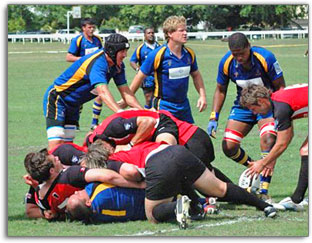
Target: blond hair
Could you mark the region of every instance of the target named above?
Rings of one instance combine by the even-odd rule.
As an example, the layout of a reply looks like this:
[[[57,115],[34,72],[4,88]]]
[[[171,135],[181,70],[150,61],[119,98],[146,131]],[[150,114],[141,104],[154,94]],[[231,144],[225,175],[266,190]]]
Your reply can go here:
[[[262,85],[257,85],[253,84],[246,87],[241,91],[240,104],[242,107],[246,107],[252,105],[258,105],[258,98],[270,98],[271,94],[271,91],[267,88]]]
[[[88,151],[83,158],[85,163],[85,167],[90,168],[107,168],[107,162],[108,158],[110,155],[110,151],[107,150],[104,146],[104,141],[103,141],[100,139],[98,139],[88,147]]]
[[[169,37],[168,33],[169,33],[173,32],[177,30],[179,25],[186,25],[186,21],[185,17],[181,16],[170,16],[164,21],[163,26],[163,30],[165,37],[165,38],[168,42]]]

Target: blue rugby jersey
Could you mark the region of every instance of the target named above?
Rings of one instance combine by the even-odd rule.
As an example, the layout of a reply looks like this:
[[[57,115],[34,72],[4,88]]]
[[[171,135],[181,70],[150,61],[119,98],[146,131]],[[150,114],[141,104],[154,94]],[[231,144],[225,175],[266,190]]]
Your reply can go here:
[[[125,72],[125,66],[123,62],[119,73],[115,65],[110,68],[105,57],[104,49],[100,49],[92,53],[81,58],[75,62],[57,78],[54,81],[54,88],[66,103],[70,103],[71,105],[78,106],[96,97],[96,93],[91,93],[97,84],[108,84],[112,77],[117,87],[118,86],[123,85],[127,83]]]
[[[252,68],[249,70],[245,70],[242,65],[237,63],[230,51],[227,52],[224,57],[220,61],[218,70],[217,83],[223,85],[227,85],[230,80],[236,84],[237,88],[237,96],[234,102],[235,105],[239,105],[239,99],[241,94],[241,90],[248,85],[252,83],[257,84],[261,84],[268,88],[273,89],[273,81],[283,76],[283,73],[281,68],[273,53],[269,51],[264,48],[255,46],[250,48],[251,54],[251,60]]]
[[[91,42],[87,39],[85,37],[83,33],[81,33],[81,34],[72,39],[71,42],[68,52],[69,53],[73,54],[75,56],[84,56],[94,52],[95,51],[101,48],[102,48],[102,41],[100,37],[93,35],[92,38],[92,42]]]
[[[149,44],[145,42],[141,44],[135,49],[135,50],[130,59],[130,62],[139,63],[140,67],[142,65],[150,52],[151,52],[160,46],[161,45],[157,42],[155,42],[154,46]]]
[[[166,43],[156,49],[150,53],[145,61],[142,65],[140,69],[145,75],[149,75],[154,71],[155,84],[154,97],[165,100],[175,103],[180,103],[184,102],[187,98],[188,87],[189,83],[189,77],[190,73],[196,71],[198,68],[196,59],[195,54],[190,48],[182,47],[182,54],[181,58],[176,57],[170,50]]]
[[[89,183],[85,188],[86,191],[90,198],[91,202],[91,207],[93,211],[93,215],[92,217],[95,221],[102,222],[118,222],[138,220],[142,220],[146,219],[145,214],[144,202],[145,196],[145,189],[124,188],[104,183]]]

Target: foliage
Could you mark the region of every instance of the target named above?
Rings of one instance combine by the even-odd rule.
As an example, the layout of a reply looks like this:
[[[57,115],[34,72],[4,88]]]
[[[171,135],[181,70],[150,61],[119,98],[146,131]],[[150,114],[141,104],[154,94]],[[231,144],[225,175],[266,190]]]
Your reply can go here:
[[[88,17],[92,17],[95,21],[97,26],[104,26],[116,29],[127,30],[130,25],[135,25],[152,26],[157,30],[168,16],[175,15],[182,15],[186,17],[188,26],[194,27],[201,21],[206,21],[207,30],[216,29],[236,28],[242,24],[253,24],[267,26],[286,26],[293,18],[304,17],[307,13],[307,5],[80,5],[83,18]],[[67,12],[72,10],[73,5],[8,5],[8,28],[9,32],[25,30],[52,30],[63,29],[67,27]],[[70,28],[80,28],[80,20],[70,17]]]

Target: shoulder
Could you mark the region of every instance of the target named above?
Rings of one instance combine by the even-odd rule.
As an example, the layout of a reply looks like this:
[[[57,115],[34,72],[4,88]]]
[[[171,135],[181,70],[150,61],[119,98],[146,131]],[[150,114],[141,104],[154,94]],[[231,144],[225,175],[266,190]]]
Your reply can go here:
[[[101,37],[97,35],[93,35],[94,36],[91,38],[96,39],[101,42],[102,42],[102,38]]]
[[[270,51],[262,47],[254,46],[252,48],[251,46],[251,51],[256,57],[260,57],[261,59],[261,57],[265,59],[270,59],[268,58],[274,57],[274,54]]]

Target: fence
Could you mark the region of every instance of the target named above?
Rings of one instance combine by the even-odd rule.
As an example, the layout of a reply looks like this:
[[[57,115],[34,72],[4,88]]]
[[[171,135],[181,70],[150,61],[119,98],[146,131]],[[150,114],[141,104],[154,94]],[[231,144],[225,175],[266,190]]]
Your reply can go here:
[[[78,35],[76,34],[8,34],[8,41],[14,43],[18,41],[22,41],[24,45],[26,41],[43,43],[57,41],[65,43],[63,44],[69,43],[71,39]],[[260,39],[273,38],[277,39],[292,38],[304,38],[308,37],[308,30],[306,29],[304,30],[279,30],[257,31],[240,31],[243,33],[250,39]],[[188,38],[192,38],[200,40],[205,40],[211,38],[223,39],[229,36],[237,31],[224,31],[220,32],[188,32]],[[143,33],[130,33],[126,32],[121,34],[125,35],[130,41],[143,40],[144,36]],[[156,33],[156,40],[164,40],[164,36],[163,33]],[[103,38],[104,38],[110,34],[97,34]]]

